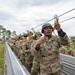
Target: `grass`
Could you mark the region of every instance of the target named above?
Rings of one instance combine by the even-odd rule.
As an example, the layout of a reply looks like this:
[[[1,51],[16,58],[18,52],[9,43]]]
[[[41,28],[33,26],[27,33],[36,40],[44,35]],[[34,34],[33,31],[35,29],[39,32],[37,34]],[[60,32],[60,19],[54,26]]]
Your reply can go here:
[[[74,44],[71,44],[71,47],[74,51],[75,49],[74,48]]]
[[[74,44],[72,44],[69,46],[73,49],[71,50],[75,50],[74,48]],[[65,48],[67,47],[65,46],[64,46]]]
[[[3,73],[4,69],[4,45],[0,44],[0,75],[4,75],[4,71]]]

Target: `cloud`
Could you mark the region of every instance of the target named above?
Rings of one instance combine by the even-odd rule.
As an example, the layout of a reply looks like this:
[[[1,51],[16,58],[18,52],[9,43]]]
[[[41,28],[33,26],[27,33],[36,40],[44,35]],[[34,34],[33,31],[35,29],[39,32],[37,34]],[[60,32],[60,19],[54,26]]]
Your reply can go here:
[[[0,17],[1,15],[0,20],[0,24],[1,24],[8,29],[9,29],[13,31],[14,30],[19,34],[28,30],[47,21],[53,18],[55,14],[59,15],[69,10],[74,8],[75,7],[75,3],[74,5],[75,1],[73,0],[74,1],[70,0],[67,1],[63,0],[0,0]],[[74,20],[71,20],[63,23],[61,23],[62,25],[62,27],[67,33],[70,32],[69,29],[72,30],[71,27],[72,23],[75,24]],[[75,10],[59,18],[59,21],[61,21],[71,17],[75,16]],[[41,26],[40,26],[36,28],[34,29],[36,30],[41,29]],[[53,24],[53,21],[50,21],[51,24]],[[74,24],[73,27],[74,28],[75,28]],[[68,28],[68,29],[65,28],[69,27]],[[74,34],[73,32],[72,34]]]

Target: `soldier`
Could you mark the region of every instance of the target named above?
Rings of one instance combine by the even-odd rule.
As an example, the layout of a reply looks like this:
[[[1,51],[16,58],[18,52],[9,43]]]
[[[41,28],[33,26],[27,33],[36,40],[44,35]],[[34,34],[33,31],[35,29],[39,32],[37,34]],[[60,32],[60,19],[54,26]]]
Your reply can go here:
[[[14,39],[13,48],[14,53],[18,56],[18,37],[17,35]]]
[[[35,37],[34,35],[35,39],[36,40],[37,40],[41,38],[42,34],[43,33],[38,32],[35,32]]]
[[[62,63],[60,59],[59,49],[61,44],[64,45],[68,44],[69,43],[68,39],[69,40],[65,32],[60,28],[60,24],[58,22],[57,26],[56,24],[54,28],[57,30],[59,37],[59,39],[57,36],[53,36],[52,34],[53,28],[51,25],[52,24],[46,23],[42,26],[42,32],[44,35],[44,37],[43,37],[38,41],[37,42],[34,46],[33,49],[36,50],[36,56],[38,54],[40,55],[36,57],[36,62],[37,62],[41,65],[39,66],[40,68],[40,75],[62,75],[61,68],[62,70]],[[35,71],[39,70],[36,68],[35,68],[33,68]],[[32,73],[32,75],[37,75],[34,73]],[[37,70],[35,70],[36,69],[37,69]]]
[[[9,41],[7,41],[11,49],[13,49],[13,39],[11,38],[9,39],[7,40]]]
[[[59,52],[63,54],[65,54],[65,50],[64,46],[62,46],[59,48]]]
[[[26,33],[22,36],[22,40],[20,52],[20,60],[24,66],[25,61],[25,57],[23,48],[25,43],[26,43],[27,39],[27,34]]]
[[[35,75],[38,75],[38,73],[40,73],[40,69],[39,69],[39,63],[36,62],[37,59],[36,58],[39,57],[39,54],[36,54],[36,51],[35,50],[33,50],[33,48],[36,43],[37,40],[39,40],[42,37],[42,34],[40,32],[37,32],[35,33],[35,38],[36,40],[32,43],[32,45],[31,45],[31,52],[34,57],[33,59],[32,68],[31,68],[31,75],[34,73],[35,73]],[[38,69],[37,71],[36,69]],[[36,68],[36,69],[33,68]],[[35,70],[36,70],[36,71]],[[39,71],[39,72],[38,72]]]
[[[66,47],[66,54],[69,55],[73,56],[73,52],[71,47],[70,49],[70,45],[69,43]]]
[[[30,51],[31,47],[31,43],[32,44],[34,40],[33,39],[33,33],[32,32],[28,32],[28,38],[25,44],[24,43],[24,48],[25,60],[25,65],[28,71],[31,72],[32,62],[33,61],[33,57]]]
[[[18,58],[20,58],[20,51],[22,48],[22,35],[20,35],[19,34],[18,39],[16,42],[16,47],[17,49],[16,48]]]

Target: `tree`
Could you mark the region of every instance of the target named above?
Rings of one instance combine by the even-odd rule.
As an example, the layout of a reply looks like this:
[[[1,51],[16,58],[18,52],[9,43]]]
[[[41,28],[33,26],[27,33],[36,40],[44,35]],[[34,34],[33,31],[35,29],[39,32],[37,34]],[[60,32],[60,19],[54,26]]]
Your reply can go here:
[[[70,38],[72,42],[74,45],[74,50],[75,48],[75,36],[71,36]]]
[[[0,25],[0,38],[1,40],[1,35],[3,27],[4,26]]]
[[[2,36],[5,36],[6,34],[6,29],[4,28],[2,28]]]
[[[11,35],[14,37],[17,35],[16,32],[17,31],[13,31]]]
[[[0,37],[1,41],[3,37],[5,40],[5,38],[7,39],[11,38],[11,36],[16,36],[16,34],[17,36],[16,31],[10,32],[12,31],[8,30],[1,25],[0,26]],[[11,35],[11,34],[12,34],[13,35]]]
[[[8,40],[11,36],[11,31],[10,30],[6,30],[6,35]]]

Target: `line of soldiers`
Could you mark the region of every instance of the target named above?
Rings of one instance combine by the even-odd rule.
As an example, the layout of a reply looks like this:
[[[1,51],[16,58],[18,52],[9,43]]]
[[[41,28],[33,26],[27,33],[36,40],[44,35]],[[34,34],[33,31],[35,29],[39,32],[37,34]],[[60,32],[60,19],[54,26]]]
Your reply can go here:
[[[32,64],[34,56],[33,57],[33,52],[31,50],[31,45],[34,41],[35,44],[36,40],[37,40],[41,38],[42,37],[42,33],[38,32],[37,31],[33,37],[33,32],[29,31],[31,32],[26,33],[23,35],[16,36],[16,37],[8,40],[8,43],[13,51],[15,53],[22,63],[27,69],[31,74],[31,72]]]
[[[74,51],[70,46],[70,44],[66,45],[66,48],[63,46],[60,47],[59,50],[60,53],[68,55],[73,56],[75,55],[74,52]]]
[[[13,51],[18,57],[22,63],[27,69],[31,74],[32,75],[62,75],[61,70],[63,66],[63,65],[60,59],[60,55],[59,52],[61,53],[65,53],[64,49],[62,45],[66,45],[67,46],[66,53],[66,54],[71,55],[73,54],[70,51],[72,50],[68,47],[70,47],[69,42],[69,40],[65,32],[60,28],[60,24],[59,24],[55,27],[53,27],[57,30],[59,37],[57,36],[52,35],[53,30],[54,30],[52,26],[50,25],[52,24],[47,23],[42,26],[42,31],[41,31],[44,35],[42,38],[42,34],[40,32],[36,32],[34,37],[33,39],[33,34],[32,32],[28,32],[28,34],[21,35],[16,37],[12,39],[10,39],[8,40],[8,44],[9,44]]]

